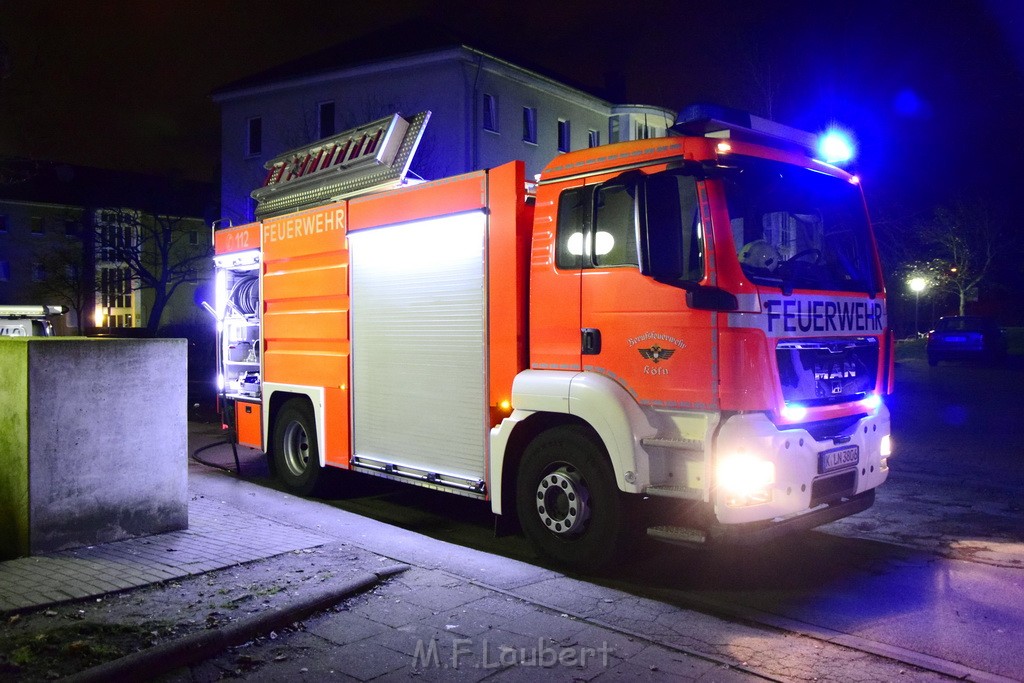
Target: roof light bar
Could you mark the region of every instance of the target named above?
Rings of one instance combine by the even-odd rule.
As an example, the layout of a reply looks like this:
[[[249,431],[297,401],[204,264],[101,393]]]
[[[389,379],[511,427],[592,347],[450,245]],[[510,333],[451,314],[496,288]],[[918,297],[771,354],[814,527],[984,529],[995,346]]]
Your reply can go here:
[[[817,145],[817,138],[810,133],[744,112],[740,110],[709,104],[695,104],[687,107],[680,112],[671,130],[680,133],[710,137],[731,137],[776,146],[796,147],[803,151],[813,153]]]
[[[739,110],[710,104],[693,104],[680,111],[671,130],[676,133],[702,136],[712,138],[738,139],[774,147],[796,150],[831,164],[841,164],[853,158],[853,145],[849,134],[834,128],[828,130],[822,137]],[[726,151],[719,144],[719,152]]]

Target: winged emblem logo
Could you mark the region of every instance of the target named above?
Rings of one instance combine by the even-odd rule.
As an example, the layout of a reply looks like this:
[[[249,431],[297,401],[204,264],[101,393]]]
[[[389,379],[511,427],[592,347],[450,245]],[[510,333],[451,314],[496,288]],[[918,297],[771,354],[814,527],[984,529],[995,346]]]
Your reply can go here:
[[[638,350],[642,357],[646,359],[651,360],[655,363],[668,359],[675,353],[676,349],[664,349],[657,345],[655,345],[648,348],[639,348]]]

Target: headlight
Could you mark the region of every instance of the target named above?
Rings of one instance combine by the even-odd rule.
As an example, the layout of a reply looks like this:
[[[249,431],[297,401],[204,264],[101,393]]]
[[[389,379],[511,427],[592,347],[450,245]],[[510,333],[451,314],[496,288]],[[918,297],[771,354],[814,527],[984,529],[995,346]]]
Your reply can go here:
[[[716,471],[716,481],[718,489],[727,506],[734,507],[754,505],[770,502],[772,498],[771,488],[775,481],[775,463],[748,453],[734,453],[719,460]]]
[[[880,444],[881,467],[884,469],[888,467],[888,460],[892,455],[892,442],[891,435],[887,434],[882,436]]]

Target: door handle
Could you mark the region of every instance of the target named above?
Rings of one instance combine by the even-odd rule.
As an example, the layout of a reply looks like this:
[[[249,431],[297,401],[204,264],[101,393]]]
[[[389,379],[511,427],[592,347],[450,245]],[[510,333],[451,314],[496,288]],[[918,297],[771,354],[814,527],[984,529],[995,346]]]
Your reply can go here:
[[[581,332],[582,346],[582,355],[596,355],[601,353],[601,337],[600,330],[593,328],[582,328]]]

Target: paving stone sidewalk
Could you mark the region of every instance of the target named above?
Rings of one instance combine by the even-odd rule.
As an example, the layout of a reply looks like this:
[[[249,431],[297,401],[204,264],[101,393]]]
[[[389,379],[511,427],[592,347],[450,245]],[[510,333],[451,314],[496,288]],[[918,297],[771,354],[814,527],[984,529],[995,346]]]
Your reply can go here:
[[[189,503],[189,529],[43,555],[0,562],[0,615],[22,611],[144,586],[157,582],[197,575],[214,570],[324,544],[330,537],[304,529],[244,513],[233,506],[192,493]]]

